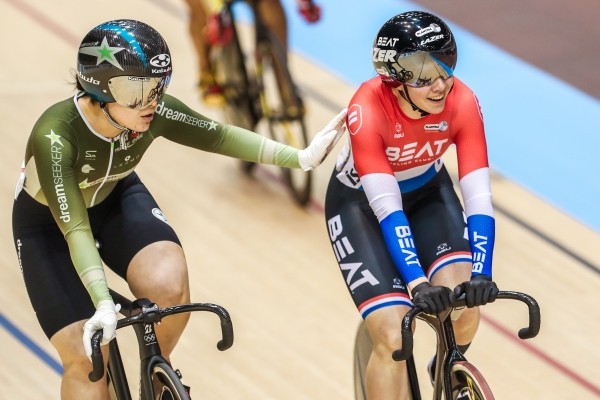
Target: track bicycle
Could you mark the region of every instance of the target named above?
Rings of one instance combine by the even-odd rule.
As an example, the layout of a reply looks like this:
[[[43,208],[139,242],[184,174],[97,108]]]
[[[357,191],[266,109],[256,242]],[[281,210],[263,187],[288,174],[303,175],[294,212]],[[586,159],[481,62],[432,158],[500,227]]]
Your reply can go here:
[[[227,123],[255,131],[261,121],[267,124],[270,138],[302,150],[308,145],[308,139],[305,122],[305,107],[300,93],[290,73],[287,57],[287,52],[283,45],[260,17],[255,0],[244,0],[250,5],[254,19],[254,39],[252,44],[242,43],[241,27],[235,20],[234,4],[241,0],[227,0],[219,14],[222,30],[231,29],[231,34],[226,42],[211,46],[210,56],[214,79],[222,89],[225,99],[224,118]],[[298,169],[282,168],[283,178],[294,200],[300,205],[305,206],[311,198],[312,173]],[[243,162],[242,167],[248,174],[254,169],[255,163]]]
[[[392,357],[395,361],[406,360],[410,400],[418,400],[422,399],[413,352],[413,322],[416,317],[425,322],[435,331],[437,339],[436,366],[433,378],[433,400],[446,399],[493,400],[494,396],[484,377],[473,364],[469,362],[457,347],[452,323],[465,308],[464,296],[456,300],[452,308],[436,316],[427,314],[416,307],[411,308],[403,318],[401,331],[402,339],[402,348],[393,352]],[[363,320],[358,329],[355,344],[354,368],[355,378],[355,399],[366,399],[365,380],[365,370],[371,350],[372,343],[366,326]],[[534,337],[539,333],[541,321],[539,305],[533,297],[523,293],[511,291],[500,291],[496,299],[509,299],[521,301],[527,305],[529,317],[528,326],[519,330],[518,335],[521,339],[529,339]]]
[[[117,329],[129,326],[133,326],[137,339],[141,364],[140,373],[140,400],[154,400],[159,399],[186,400],[190,399],[188,391],[181,381],[181,375],[178,370],[174,370],[162,355],[156,334],[154,325],[160,322],[165,317],[177,314],[198,311],[205,311],[215,313],[220,319],[222,339],[217,343],[217,349],[224,351],[233,345],[233,328],[229,313],[221,306],[209,303],[193,303],[161,308],[147,298],[143,298],[132,301],[111,289],[110,293],[115,303],[121,304],[121,313],[126,317],[118,320]],[[108,348],[109,352],[107,371],[107,381],[111,400],[132,400],[124,367],[116,338],[109,342]],[[96,331],[92,337],[92,359],[93,369],[88,378],[95,383],[104,376],[104,363],[100,345],[102,337],[102,331]],[[159,387],[158,392],[154,387]]]

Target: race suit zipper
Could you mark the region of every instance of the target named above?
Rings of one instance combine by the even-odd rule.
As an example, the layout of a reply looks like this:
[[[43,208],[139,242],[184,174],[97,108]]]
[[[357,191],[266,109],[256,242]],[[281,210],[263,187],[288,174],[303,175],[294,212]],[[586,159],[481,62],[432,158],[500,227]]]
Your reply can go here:
[[[95,192],[90,203],[90,207],[94,206],[97,195],[101,189],[108,179],[112,165],[114,150],[114,145],[115,141],[120,140],[120,137],[122,134],[111,140],[111,146],[109,159],[107,168],[106,173],[102,181]]]

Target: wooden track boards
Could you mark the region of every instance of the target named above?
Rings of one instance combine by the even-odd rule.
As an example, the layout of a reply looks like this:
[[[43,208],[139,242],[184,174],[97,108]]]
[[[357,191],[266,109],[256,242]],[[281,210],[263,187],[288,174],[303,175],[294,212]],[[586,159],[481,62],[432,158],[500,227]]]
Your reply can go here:
[[[347,293],[329,245],[321,207],[324,191],[334,161],[332,156],[316,173],[315,202],[307,211],[296,207],[278,180],[278,169],[261,168],[253,178],[241,174],[237,161],[189,149],[161,140],[151,148],[139,171],[183,241],[189,263],[193,301],[220,303],[232,313],[236,338],[232,349],[221,353],[215,347],[220,332],[215,317],[194,315],[172,359],[196,395],[208,399],[353,399],[353,344],[359,317]],[[563,399],[600,397],[600,375],[596,366],[600,351],[595,338],[600,327],[600,313],[597,307],[600,255],[593,251],[600,236],[501,176],[495,175],[493,185],[495,202],[502,211],[497,213],[496,278],[502,289],[523,291],[535,296],[542,306],[543,327],[539,337],[525,343],[514,338],[517,331],[525,322],[525,310],[507,303],[487,306],[477,340],[467,355],[486,376],[498,398]],[[4,40],[4,72],[0,77],[3,131],[1,192],[0,203],[5,223],[0,226],[0,258],[3,268],[0,296],[2,315],[56,361],[56,355],[38,325],[26,295],[15,256],[10,225],[12,198],[26,139],[35,120],[47,106],[70,95],[76,45],[91,26],[115,16],[139,18],[157,27],[169,42],[177,70],[169,92],[209,115],[218,115],[215,110],[202,109],[195,92],[195,62],[185,23],[183,2],[169,0],[160,7],[153,2],[109,0],[83,13],[78,2],[56,0],[51,7],[39,0],[2,0],[0,35]],[[4,397],[58,399],[60,375],[4,327],[0,331],[3,354],[0,381]],[[292,57],[293,68],[307,72],[297,75],[300,85],[307,91],[308,132],[317,132],[349,99],[354,89],[304,59]],[[419,371],[425,374],[425,364],[430,355],[432,338],[425,327],[419,327],[415,347]],[[136,345],[127,346],[133,335],[125,331],[119,335],[128,365],[135,374]],[[555,240],[587,261],[583,263],[548,240]],[[110,275],[114,287],[124,290],[123,284]],[[77,10],[80,19],[64,17]],[[447,157],[450,170],[455,171],[451,157]],[[166,5],[177,12],[164,12]]]

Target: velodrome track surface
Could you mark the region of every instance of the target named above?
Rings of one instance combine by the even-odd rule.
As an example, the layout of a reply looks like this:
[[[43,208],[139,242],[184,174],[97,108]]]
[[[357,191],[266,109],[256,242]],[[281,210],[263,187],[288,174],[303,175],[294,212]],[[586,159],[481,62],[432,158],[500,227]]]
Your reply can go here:
[[[358,318],[339,275],[328,244],[321,208],[324,188],[333,163],[332,157],[317,172],[314,202],[308,210],[297,209],[276,179],[278,171],[264,167],[253,180],[242,175],[235,161],[162,142],[154,145],[139,171],[183,240],[190,266],[193,300],[218,302],[230,309],[236,331],[235,347],[221,354],[214,348],[219,332],[214,318],[194,316],[172,360],[196,394],[209,399],[352,399],[352,346]],[[596,366],[600,351],[595,344],[600,322],[597,306],[600,257],[594,250],[600,236],[591,225],[543,200],[520,181],[516,184],[504,174],[496,172],[493,186],[498,213],[496,278],[502,288],[525,291],[536,297],[544,310],[541,336],[525,343],[516,339],[514,334],[524,322],[522,307],[496,303],[485,309],[480,333],[468,356],[486,375],[499,398],[563,399],[600,397],[600,374]],[[36,118],[49,104],[71,95],[70,72],[80,38],[95,24],[116,17],[140,18],[158,28],[168,40],[177,67],[170,93],[211,115],[216,111],[203,109],[192,89],[195,83],[194,58],[186,32],[184,3],[176,0],[119,2],[111,0],[96,8],[65,0],[49,3],[29,0],[1,0],[0,30],[5,54],[1,85],[4,146],[3,150],[0,206],[5,211],[0,236],[2,270],[0,332],[3,354],[0,380],[5,398],[58,399],[59,371],[56,355],[37,324],[23,286],[15,256],[9,224],[12,195],[27,135]],[[316,132],[351,96],[356,84],[299,49],[292,59],[298,81],[307,94],[310,132]],[[479,23],[449,6],[444,12],[457,24],[495,37],[493,22]],[[417,354],[422,354],[420,372],[430,353],[431,337],[425,327],[418,328],[423,340],[416,345]],[[538,33],[550,13],[537,7],[538,20],[529,24],[531,36]],[[135,372],[136,347],[124,344],[127,362]],[[531,14],[535,2],[524,2],[514,10]],[[467,1],[455,1],[451,6],[471,8]],[[132,342],[126,331],[119,336],[125,344]],[[115,287],[124,290],[122,284],[110,276]],[[553,177],[541,174],[539,180],[552,181]],[[580,79],[584,72],[565,74]],[[579,57],[590,57],[589,52],[581,52]],[[504,50],[513,51],[508,40]],[[559,118],[554,112],[542,116]],[[467,82],[478,77],[462,76]],[[536,47],[531,55],[544,52]],[[79,18],[65,17],[74,12]],[[391,2],[381,1],[382,8]],[[454,167],[450,156],[447,165]]]

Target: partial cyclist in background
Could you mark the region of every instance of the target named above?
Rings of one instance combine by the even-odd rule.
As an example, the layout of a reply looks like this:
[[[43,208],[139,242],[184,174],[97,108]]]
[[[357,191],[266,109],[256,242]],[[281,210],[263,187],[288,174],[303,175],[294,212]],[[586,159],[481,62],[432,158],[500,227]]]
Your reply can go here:
[[[12,217],[14,242],[27,291],[41,327],[58,353],[64,368],[61,387],[61,399],[108,399],[106,379],[91,384],[87,376],[91,369],[91,337],[95,331],[103,330],[103,345],[114,337],[119,307],[110,297],[103,263],[127,282],[134,296],[151,298],[161,307],[190,302],[190,296],[187,267],[180,241],[158,205],[135,171],[147,149],[158,137],[197,149],[255,162],[309,170],[319,165],[344,131],[345,109],[316,136],[307,148],[299,150],[238,127],[222,124],[192,110],[175,97],[165,94],[173,72],[170,51],[163,37],[150,26],[136,20],[114,20],[96,26],[82,39],[77,56],[76,95],[49,107],[36,122],[29,138],[16,190]],[[168,359],[188,321],[188,314],[167,319],[157,329],[163,355]]]
[[[425,12],[415,11],[400,14],[390,19],[381,27],[373,42],[372,61],[378,76],[363,83],[351,99],[347,120],[350,140],[340,153],[326,193],[325,215],[331,243],[349,292],[365,322],[373,343],[366,373],[367,399],[407,399],[405,362],[397,363],[392,358],[392,352],[401,347],[401,320],[413,304],[427,313],[436,314],[449,308],[457,296],[465,294],[467,307],[454,325],[458,347],[464,353],[474,339],[480,318],[478,307],[494,301],[499,290],[492,280],[492,254],[494,245],[495,227],[484,125],[477,98],[467,85],[453,75],[458,56],[455,39],[448,25],[436,16]],[[456,146],[460,186],[465,208],[464,212],[441,157],[452,145]]]
[[[219,16],[219,12],[223,6],[225,0],[186,0],[189,11],[189,30],[197,55],[199,75],[198,86],[201,98],[209,106],[222,106],[224,102],[223,92],[215,80],[209,55],[211,46],[217,46],[231,40],[231,30],[224,26]],[[287,51],[287,20],[285,12],[279,0],[246,0],[256,2],[258,11],[266,25],[275,35]],[[297,0],[298,11],[307,22],[314,23],[320,19],[321,12],[320,7],[311,0]]]

